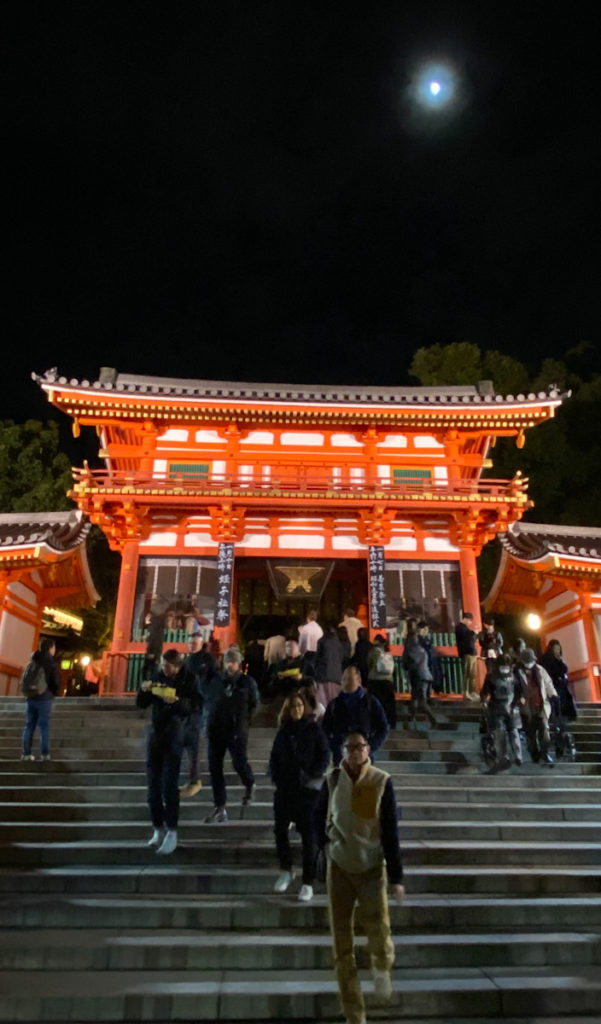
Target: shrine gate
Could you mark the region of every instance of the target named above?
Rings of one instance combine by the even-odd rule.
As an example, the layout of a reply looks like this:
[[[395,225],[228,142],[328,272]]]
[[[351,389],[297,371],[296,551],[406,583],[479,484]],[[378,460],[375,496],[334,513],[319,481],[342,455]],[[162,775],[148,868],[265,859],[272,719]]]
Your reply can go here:
[[[483,545],[521,517],[529,505],[526,479],[499,480],[487,475],[492,466],[490,454],[497,437],[514,437],[521,448],[526,430],[549,419],[562,400],[558,391],[498,396],[489,380],[475,386],[398,388],[269,384],[157,378],[102,369],[98,381],[68,380],[52,371],[35,378],[53,405],[71,417],[75,435],[83,427],[95,427],[103,469],[77,468],[73,496],[82,511],[103,529],[112,547],[123,555],[111,656],[113,693],[125,687],[127,658],[144,650],[144,631],[152,617],[163,616],[166,643],[182,640],[195,621],[206,633],[214,629],[223,646],[286,618],[301,620],[310,606],[321,616],[337,618],[351,605],[368,624],[393,632],[399,620],[411,614],[426,618],[435,632],[450,634],[463,608],[473,612],[477,627],[480,603],[475,560]],[[368,561],[383,549],[384,587],[373,577],[370,601]]]

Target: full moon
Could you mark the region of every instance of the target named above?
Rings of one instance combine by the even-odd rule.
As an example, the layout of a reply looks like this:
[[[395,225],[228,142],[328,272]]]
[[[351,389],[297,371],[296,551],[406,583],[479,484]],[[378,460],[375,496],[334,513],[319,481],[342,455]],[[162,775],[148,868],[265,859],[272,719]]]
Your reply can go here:
[[[457,73],[451,64],[441,61],[422,64],[416,71],[411,86],[411,93],[415,102],[420,106],[433,112],[450,108],[457,96],[459,86]]]

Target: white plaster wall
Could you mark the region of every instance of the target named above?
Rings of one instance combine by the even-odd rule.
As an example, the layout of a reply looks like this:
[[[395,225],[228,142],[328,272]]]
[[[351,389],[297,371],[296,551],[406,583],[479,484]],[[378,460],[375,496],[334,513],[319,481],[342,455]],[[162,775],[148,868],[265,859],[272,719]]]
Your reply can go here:
[[[223,478],[225,476],[226,468],[226,464],[225,460],[213,460],[211,466],[212,473],[215,477],[219,478]]]
[[[164,479],[166,475],[167,471],[167,460],[155,459],[153,463],[153,476]]]
[[[383,440],[377,443],[377,448],[407,448],[407,436],[395,434],[386,435],[386,436]]]
[[[424,537],[424,550],[429,551],[456,552],[460,549],[451,543],[448,537],[440,536],[434,537]]]
[[[175,546],[177,542],[177,537],[176,533],[168,532],[153,532],[149,537],[149,538],[140,542],[140,548],[155,546],[170,547]]]
[[[390,483],[390,466],[386,465],[378,465],[378,477],[381,482],[386,483]]]
[[[301,549],[305,548],[319,550],[325,549],[325,539],[323,536],[290,534],[280,534],[278,540],[278,545],[280,548]]]
[[[213,547],[217,550],[217,542],[213,540],[210,532],[190,532],[192,533],[187,533],[184,539],[184,547],[188,548],[205,547]]]
[[[274,441],[274,435],[272,432],[264,431],[251,431],[247,437],[240,439],[240,444],[243,445],[247,444],[268,445],[272,445]]]
[[[391,538],[390,542],[386,546],[386,550],[394,550],[413,551],[417,550],[417,540],[413,537],[402,537],[396,536]]]
[[[567,590],[548,601],[546,605],[546,614],[551,615],[559,610],[563,607],[573,602],[577,595],[573,591]]]
[[[333,446],[356,447],[361,448],[363,447],[362,442],[358,441],[352,434],[336,433],[331,436],[331,445]]]
[[[333,550],[350,550],[365,549],[365,546],[361,544],[357,537],[349,535],[350,536],[334,536],[332,539],[332,546]]]
[[[268,534],[249,534],[244,535],[243,539],[239,542],[241,546],[256,549],[269,549],[271,546],[271,536]]]
[[[17,581],[14,581],[9,584],[8,592],[27,604],[34,609],[37,608],[37,597],[34,591]]]
[[[417,449],[432,448],[441,449],[445,447],[441,442],[437,441],[435,437],[431,435],[418,435],[414,437],[414,447]]]
[[[226,439],[219,436],[218,430],[200,429],[195,432],[195,439],[196,443],[201,444],[205,443],[226,445],[227,443]]]
[[[364,481],[365,477],[365,469],[362,467],[351,467],[350,472],[350,479],[351,483],[360,483]]]
[[[157,436],[157,441],[168,441],[187,442],[189,433],[187,429],[174,428],[170,428],[161,435]]]
[[[0,625],[0,659],[10,665],[22,667],[26,664],[35,648],[35,630],[33,625],[25,622],[14,616],[10,612],[4,611]]]
[[[324,446],[324,434],[316,432],[295,432],[290,431],[281,433],[281,445]]]
[[[434,467],[434,472],[433,476],[435,481],[445,482],[448,481],[448,470],[446,466],[438,466],[438,465]]]
[[[553,630],[553,638],[558,639],[562,647],[563,655],[568,667],[572,671],[585,667],[588,663],[588,653],[583,622],[579,620],[566,626]]]

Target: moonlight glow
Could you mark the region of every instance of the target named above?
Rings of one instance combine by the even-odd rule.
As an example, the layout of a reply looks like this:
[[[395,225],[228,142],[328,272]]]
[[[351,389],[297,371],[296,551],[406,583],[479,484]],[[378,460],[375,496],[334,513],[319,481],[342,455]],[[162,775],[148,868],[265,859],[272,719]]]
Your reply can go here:
[[[418,71],[414,79],[412,89],[414,100],[424,108],[434,111],[448,108],[456,97],[458,86],[457,75],[450,65],[442,63],[431,63],[422,66]]]

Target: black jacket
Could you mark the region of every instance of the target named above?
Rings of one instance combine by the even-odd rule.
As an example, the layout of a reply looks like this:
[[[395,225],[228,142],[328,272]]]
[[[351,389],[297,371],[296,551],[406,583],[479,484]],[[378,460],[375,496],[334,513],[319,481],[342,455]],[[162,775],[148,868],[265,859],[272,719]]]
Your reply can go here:
[[[335,758],[339,757],[342,741],[349,732],[357,730],[367,736],[371,747],[374,752],[380,747],[388,735],[389,727],[382,705],[374,696],[361,689],[350,696],[342,692],[328,704],[322,725]]]
[[[343,646],[337,635],[324,635],[318,642],[315,663],[315,681],[319,683],[340,683],[345,653]]]
[[[427,652],[420,643],[418,637],[412,637],[406,639],[402,657],[402,666],[408,672],[411,684],[417,681],[424,683],[432,682],[432,675],[429,668]]]
[[[292,796],[298,793],[312,781],[314,783],[321,780],[329,763],[330,755],[327,739],[321,727],[313,720],[305,718],[297,722],[292,720],[285,722],[276,735],[271,752],[268,771],[276,788],[284,791]]]
[[[59,687],[59,677],[56,663],[52,657],[47,651],[43,652],[38,649],[33,654],[31,660],[42,665],[44,669],[48,689],[41,694],[28,698],[34,700],[50,700],[58,695]]]
[[[475,644],[477,636],[476,632],[462,622],[459,622],[455,627],[455,637],[459,657],[461,658],[467,655],[476,655],[476,649]]]
[[[139,690],[136,699],[136,705],[140,708],[146,708],[150,706],[152,710],[152,725],[155,735],[163,734],[178,729],[183,725],[183,721],[195,710],[202,710],[202,696],[200,692],[197,677],[183,666],[175,676],[167,676],[161,669],[156,673],[152,682],[175,688],[177,698],[174,703],[168,703],[150,690]]]
[[[255,679],[239,671],[232,677],[226,672],[220,674],[219,679],[223,688],[223,692],[216,700],[209,714],[208,727],[209,733],[221,736],[233,736],[247,734],[252,714],[258,703],[258,690]]]

